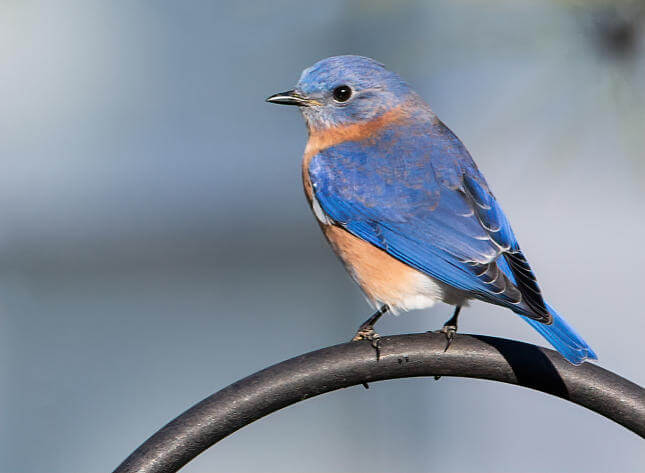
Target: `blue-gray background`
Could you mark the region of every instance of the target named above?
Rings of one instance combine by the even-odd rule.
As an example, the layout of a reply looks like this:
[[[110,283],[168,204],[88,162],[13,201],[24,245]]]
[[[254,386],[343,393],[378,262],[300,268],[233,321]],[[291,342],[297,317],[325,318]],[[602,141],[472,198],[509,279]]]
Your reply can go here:
[[[109,472],[152,432],[193,403],[237,379],[279,360],[348,339],[370,310],[326,245],[302,197],[299,162],[307,134],[297,110],[263,104],[266,95],[292,87],[303,68],[328,55],[350,53],[374,56],[407,78],[469,147],[506,210],[550,300],[595,348],[604,366],[639,383],[645,383],[642,307],[645,221],[645,57],[642,2],[590,2],[364,1],[184,2],[1,1],[0,10],[0,468],[1,472]],[[186,472],[463,471],[635,472],[645,469],[645,447],[636,436],[594,413],[536,392],[490,382],[444,378],[393,381],[349,389],[292,406],[234,434],[189,465]],[[545,343],[511,312],[476,302],[463,314],[461,330]],[[387,334],[438,328],[451,312],[441,304],[431,310],[385,318],[378,331]]]

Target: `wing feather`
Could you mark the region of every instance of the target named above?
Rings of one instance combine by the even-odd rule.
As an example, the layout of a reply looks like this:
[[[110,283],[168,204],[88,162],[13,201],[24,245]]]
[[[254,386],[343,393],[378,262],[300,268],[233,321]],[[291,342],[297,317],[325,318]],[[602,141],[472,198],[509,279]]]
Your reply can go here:
[[[385,129],[379,138],[360,142],[346,142],[324,150],[312,158],[308,169],[316,198],[320,206],[333,222],[411,266],[445,283],[470,293],[480,299],[507,307],[529,318],[548,323],[550,318],[535,278],[517,242],[507,219],[469,155],[459,140],[440,122],[431,127],[420,125],[407,125],[407,129]]]

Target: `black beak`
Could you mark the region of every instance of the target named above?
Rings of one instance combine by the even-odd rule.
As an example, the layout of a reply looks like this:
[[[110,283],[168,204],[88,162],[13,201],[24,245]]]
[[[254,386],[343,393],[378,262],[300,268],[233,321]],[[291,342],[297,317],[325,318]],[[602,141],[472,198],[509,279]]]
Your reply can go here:
[[[304,97],[298,94],[293,90],[289,90],[289,91],[278,93],[271,96],[266,99],[266,102],[285,105],[308,106],[310,103],[310,101]]]

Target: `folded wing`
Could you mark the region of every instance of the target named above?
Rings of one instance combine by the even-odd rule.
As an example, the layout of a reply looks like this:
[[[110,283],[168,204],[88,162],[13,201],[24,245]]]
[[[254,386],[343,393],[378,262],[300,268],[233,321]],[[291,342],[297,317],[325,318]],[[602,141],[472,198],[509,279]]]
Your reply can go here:
[[[411,266],[445,283],[470,293],[476,298],[507,307],[526,317],[547,324],[552,321],[533,274],[516,240],[508,221],[468,153],[458,139],[441,123],[431,125],[408,125],[405,129],[395,128],[384,130],[378,140],[347,142],[327,149],[314,156],[309,165],[309,173],[316,198],[320,206],[333,222]]]

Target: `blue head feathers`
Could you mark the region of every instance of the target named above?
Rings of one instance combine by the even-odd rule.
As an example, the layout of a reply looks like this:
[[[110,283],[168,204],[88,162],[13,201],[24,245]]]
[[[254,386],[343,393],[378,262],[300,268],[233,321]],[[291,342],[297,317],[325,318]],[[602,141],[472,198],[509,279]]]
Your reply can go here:
[[[306,99],[310,105],[300,108],[310,128],[319,129],[333,126],[350,124],[375,118],[390,109],[402,103],[413,93],[407,84],[396,74],[386,69],[383,64],[369,58],[351,55],[346,55],[327,58],[304,70],[293,92]]]

